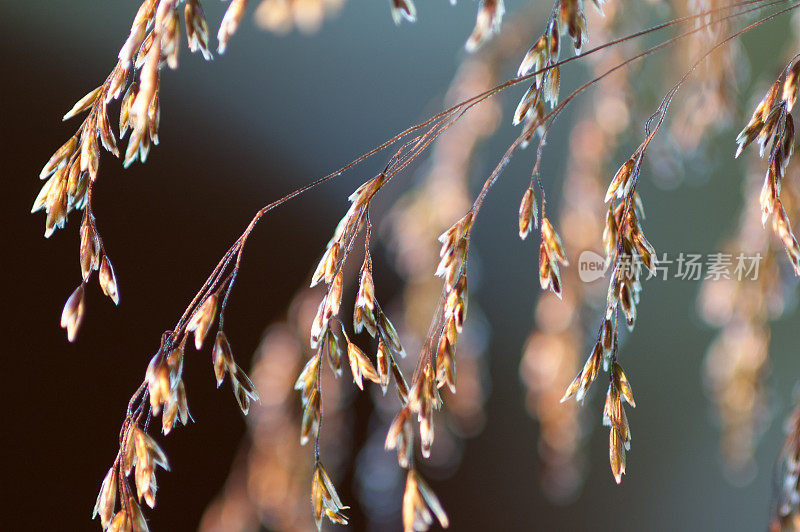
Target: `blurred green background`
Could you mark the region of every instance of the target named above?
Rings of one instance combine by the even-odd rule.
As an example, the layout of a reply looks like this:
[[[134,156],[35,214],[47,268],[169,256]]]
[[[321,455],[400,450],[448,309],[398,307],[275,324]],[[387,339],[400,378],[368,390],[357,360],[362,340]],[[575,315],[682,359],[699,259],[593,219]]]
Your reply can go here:
[[[92,289],[78,343],[69,346],[57,324],[62,304],[79,278],[76,216],[48,242],[41,237],[43,218],[27,214],[40,185],[36,177],[44,161],[78,126],[59,119],[75,100],[104,79],[128,30],[138,2],[74,0],[69,2],[0,2],[0,165],[6,205],[3,210],[4,332],[4,528],[11,530],[90,530],[100,525],[88,521],[97,488],[115,454],[117,433],[127,399],[138,384],[162,331],[170,327],[218,258],[261,205],[344,164],[389,136],[439,110],[441,99],[463,55],[463,43],[474,22],[474,3],[420,2],[418,23],[393,26],[387,3],[352,0],[316,34],[278,37],[262,32],[247,17],[226,54],[209,64],[182,49],[180,69],[163,74],[161,142],[145,164],[123,171],[118,162],[104,156],[96,199],[96,214],[120,281],[121,305],[117,310]],[[484,433],[468,442],[463,462],[454,478],[433,482],[452,518],[452,530],[762,530],[767,526],[773,489],[773,470],[800,365],[797,360],[797,312],[791,311],[773,326],[771,353],[772,421],[757,450],[758,473],[750,484],[738,487],[725,479],[717,450],[717,432],[702,386],[701,363],[715,331],[702,324],[695,309],[697,282],[647,283],[635,331],[620,353],[636,394],[637,408],[627,411],[634,434],[625,481],[616,487],[608,470],[607,430],[601,427],[602,396],[596,390],[585,406],[594,424],[588,444],[588,479],[580,497],[566,505],[553,505],[539,490],[535,423],[525,412],[517,364],[538,294],[536,245],[518,240],[515,227],[518,196],[527,179],[527,162],[514,161],[490,195],[476,233],[481,279],[476,297],[491,322],[490,364],[492,388]],[[346,206],[345,195],[384,163],[379,158],[288,205],[256,232],[228,315],[229,331],[241,358],[256,346],[264,326],[283,314],[293,291],[305,282],[308,271]],[[159,504],[150,521],[154,530],[194,530],[206,505],[223,483],[245,425],[229,393],[213,389],[206,352],[186,364],[189,404],[197,422],[163,440],[174,471],[159,476]],[[734,130],[714,142],[708,158],[687,160],[680,185],[665,191],[644,175],[648,237],[660,251],[708,253],[735,228],[743,166],[732,161]],[[773,76],[782,66],[773,49],[787,37],[787,20],[747,38],[753,81],[742,83],[741,101],[750,102],[763,72]],[[555,191],[561,178],[569,118],[555,131],[545,155],[546,186]],[[507,123],[482,150],[474,170],[476,186],[516,133]],[[211,0],[204,5],[213,33],[225,6]],[[502,96],[507,115],[520,95],[518,89]],[[531,22],[540,27],[550,3],[542,2],[542,16]],[[507,2],[511,17],[522,1]],[[364,528],[364,520],[354,519],[352,530]],[[563,73],[567,83],[582,70]]]

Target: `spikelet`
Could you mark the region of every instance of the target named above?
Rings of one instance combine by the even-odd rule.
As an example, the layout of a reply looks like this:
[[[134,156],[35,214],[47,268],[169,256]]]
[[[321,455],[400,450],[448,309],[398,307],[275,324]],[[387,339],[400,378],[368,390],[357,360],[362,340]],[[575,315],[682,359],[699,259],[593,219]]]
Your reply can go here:
[[[446,529],[449,525],[449,520],[441,504],[435,494],[415,470],[411,469],[408,473],[403,497],[402,510],[404,532],[427,531],[433,523],[434,515],[441,526]]]
[[[317,529],[321,531],[321,525],[323,516],[333,523],[342,524],[347,524],[347,519],[342,512],[350,507],[343,505],[336,490],[321,463],[317,463],[312,478],[311,498],[313,511]]]

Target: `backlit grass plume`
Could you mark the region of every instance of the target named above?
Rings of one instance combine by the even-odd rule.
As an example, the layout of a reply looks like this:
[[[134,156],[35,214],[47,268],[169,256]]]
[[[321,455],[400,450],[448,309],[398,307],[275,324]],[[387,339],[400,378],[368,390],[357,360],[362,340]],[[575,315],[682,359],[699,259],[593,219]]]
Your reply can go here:
[[[480,314],[469,296],[476,288],[473,235],[492,187],[502,178],[519,180],[520,202],[506,207],[515,232],[539,251],[534,276],[545,293],[536,303],[535,326],[527,342],[521,368],[531,413],[539,420],[545,487],[554,497],[567,497],[581,486],[582,436],[588,428],[576,403],[593,403],[591,389],[604,389],[604,406],[589,406],[608,431],[608,466],[616,484],[635,472],[625,461],[631,450],[635,373],[625,371],[624,335],[634,334],[645,280],[659,271],[658,242],[649,240],[645,206],[650,199],[640,189],[661,136],[669,136],[684,150],[702,149],[702,138],[712,128],[741,115],[732,96],[744,33],[793,15],[800,4],[783,0],[669,2],[673,17],[650,25],[618,0],[557,0],[543,21],[534,7],[507,14],[502,0],[479,0],[473,31],[463,37],[468,55],[446,98],[446,109],[401,132],[338,169],[261,208],[227,250],[172,328],[164,332],[125,411],[116,456],[101,484],[94,513],[105,531],[147,531],[144,505],[155,508],[158,476],[170,466],[153,430],[166,434],[191,420],[183,374],[186,350],[208,349],[217,387],[228,381],[242,413],[255,412],[245,472],[257,496],[233,481],[206,516],[205,528],[234,526],[224,520],[225,507],[246,508],[246,522],[289,530],[299,522],[347,524],[353,503],[341,496],[341,454],[348,441],[341,414],[349,398],[370,393],[376,428],[362,452],[375,448],[396,454],[396,505],[406,532],[449,526],[450,517],[424,473],[435,468],[437,443],[456,455],[460,440],[482,428],[487,379]],[[63,118],[84,117],[76,131],[47,161],[39,176],[46,181],[32,207],[45,212],[45,237],[64,227],[71,212],[82,212],[78,232],[81,279],[64,306],[60,324],[74,342],[87,315],[86,294],[95,270],[101,290],[118,305],[122,279],[118,280],[94,214],[93,193],[104,151],[121,160],[124,167],[145,160],[159,140],[161,74],[177,68],[183,46],[209,60],[226,50],[251,7],[258,25],[274,32],[314,31],[343,5],[338,0],[230,0],[213,39],[199,0],[145,0],[139,7],[107,78],[75,103]],[[706,386],[723,426],[723,454],[735,467],[748,463],[764,418],[770,318],[779,277],[776,242],[793,274],[800,275],[800,249],[793,228],[798,203],[791,162],[795,144],[794,110],[800,80],[800,59],[795,55],[773,72],[775,77],[730,145],[731,157],[757,151],[764,175],[760,190],[746,186],[745,209],[731,243],[768,256],[766,273],[755,284],[707,284],[702,301],[704,318],[722,328],[707,357]],[[225,314],[253,229],[278,207],[377,156],[383,157],[381,169],[362,181],[347,198],[331,199],[342,215],[325,243],[289,318],[264,338],[251,380],[240,364],[243,347],[225,333]],[[572,132],[560,212],[551,203],[541,168],[549,134],[566,107],[579,99],[579,117]],[[798,508],[798,415],[793,416],[782,457],[781,499],[772,521],[777,530],[796,527]],[[653,105],[638,100],[631,77],[655,54],[670,54],[676,69]],[[475,148],[501,127],[515,135],[474,195],[468,186]],[[406,285],[402,302],[388,299],[373,261],[382,231]],[[602,291],[579,285],[575,266],[580,250],[602,249],[608,284]],[[430,156],[430,171],[387,211],[382,205],[388,183],[409,178],[423,158]],[[398,24],[424,17],[424,8],[409,0],[389,0],[386,13]],[[513,156],[527,157],[530,170],[523,177],[503,174]],[[520,100],[512,113],[504,117],[497,96],[508,91]],[[587,78],[566,91],[566,73]],[[692,95],[673,109],[675,95],[688,88]],[[305,518],[297,518],[298,500],[311,503]],[[264,494],[284,497],[285,504],[272,504]],[[291,441],[311,449],[302,454]],[[277,454],[303,463],[281,462]]]

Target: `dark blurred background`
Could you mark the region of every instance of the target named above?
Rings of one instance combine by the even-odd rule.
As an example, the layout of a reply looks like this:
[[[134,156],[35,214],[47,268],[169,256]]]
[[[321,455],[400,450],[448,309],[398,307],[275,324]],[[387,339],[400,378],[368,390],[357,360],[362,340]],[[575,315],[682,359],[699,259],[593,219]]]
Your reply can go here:
[[[337,167],[410,124],[436,111],[463,54],[463,42],[475,22],[472,2],[419,4],[419,23],[394,27],[385,2],[351,1],[315,35],[275,37],[257,29],[246,17],[227,54],[208,64],[182,49],[180,69],[163,75],[161,142],[145,164],[123,171],[118,161],[103,155],[95,202],[99,226],[116,267],[122,302],[117,309],[91,284],[83,327],[75,344],[68,344],[58,322],[63,303],[79,280],[77,216],[47,241],[43,237],[43,216],[27,214],[39,189],[38,172],[51,153],[72,134],[79,123],[59,120],[78,98],[104,79],[128,30],[138,2],[75,0],[68,2],[0,2],[0,166],[5,202],[2,212],[5,319],[3,323],[3,530],[94,530],[100,525],[89,520],[96,492],[117,448],[117,434],[127,400],[140,381],[162,331],[171,327],[214,264],[260,206]],[[515,230],[517,195],[527,169],[512,165],[490,196],[477,233],[482,281],[476,296],[493,326],[489,351],[492,386],[485,431],[468,443],[461,469],[449,480],[433,482],[452,518],[452,529],[685,530],[761,530],[769,517],[774,461],[782,440],[782,421],[791,408],[791,391],[798,374],[796,312],[774,324],[772,342],[773,420],[757,451],[758,473],[750,484],[738,487],[725,480],[718,456],[716,430],[701,386],[701,363],[714,331],[700,324],[695,310],[696,282],[651,283],[645,291],[636,332],[624,346],[625,368],[635,388],[638,408],[628,412],[634,436],[624,483],[615,487],[610,473],[598,391],[587,405],[595,425],[588,447],[589,472],[584,491],[572,504],[554,505],[541,493],[537,478],[536,425],[525,412],[517,364],[537,294],[535,246],[520,244]],[[384,161],[377,159],[277,211],[254,233],[228,315],[228,332],[242,361],[256,346],[265,325],[283,315],[293,292],[300,287],[346,205],[344,196]],[[162,440],[173,470],[159,476],[159,503],[150,518],[153,530],[195,530],[205,507],[221,487],[246,427],[229,391],[214,389],[207,352],[187,352],[186,377],[190,407],[196,422]],[[648,238],[661,249],[709,252],[729,230],[730,212],[740,206],[739,179],[724,163],[705,165],[702,177],[667,192],[648,185]],[[476,178],[495,160],[514,132],[507,125],[482,152]],[[545,176],[556,182],[561,166],[558,155],[546,158]],[[205,8],[214,29],[225,5],[209,0]],[[554,155],[565,150],[565,129],[561,129],[547,148]],[[518,94],[509,94],[503,105],[514,105]],[[511,12],[522,2],[507,2]]]

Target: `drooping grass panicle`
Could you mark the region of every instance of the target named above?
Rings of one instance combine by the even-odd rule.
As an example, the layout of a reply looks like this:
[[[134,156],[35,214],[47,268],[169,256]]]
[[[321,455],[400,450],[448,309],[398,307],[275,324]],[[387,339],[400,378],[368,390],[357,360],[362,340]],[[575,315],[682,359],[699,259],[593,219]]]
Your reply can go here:
[[[539,451],[542,461],[541,482],[548,496],[556,500],[569,500],[580,487],[584,470],[581,445],[586,424],[576,402],[561,402],[564,391],[579,369],[589,316],[593,316],[604,295],[600,282],[581,283],[577,267],[563,269],[564,283],[569,288],[560,299],[553,294],[543,294],[536,303],[533,329],[526,342],[520,366],[520,373],[527,390],[526,403],[529,413],[539,421]],[[597,248],[597,242],[601,240],[606,212],[602,205],[606,177],[605,173],[620,141],[625,139],[631,112],[598,113],[596,108],[628,109],[630,69],[623,69],[595,87],[592,100],[584,103],[570,136],[569,157],[563,184],[564,196],[557,225],[563,228],[563,244],[571,264],[579,264],[578,252]],[[587,16],[594,35],[604,41],[614,28],[620,25],[621,6],[615,3],[605,5],[604,16],[590,12]],[[623,59],[620,48],[612,48],[600,55],[587,58],[595,75],[599,75],[610,64],[617,64]],[[532,184],[524,194],[524,198],[533,194]],[[604,344],[611,346],[609,336]]]
[[[235,359],[231,342],[223,329],[225,313],[252,230],[269,212],[391,147],[386,167],[356,188],[310,279],[318,308],[306,329],[308,356],[294,383],[301,396],[297,420],[301,444],[313,442],[313,467],[304,473],[311,478],[312,515],[318,529],[324,519],[346,525],[346,507],[324,465],[321,435],[323,424],[323,379],[341,376],[345,362],[359,391],[377,384],[384,394],[393,387],[400,401],[384,442],[386,449],[397,451],[398,465],[407,472],[401,511],[404,530],[427,530],[436,521],[445,528],[450,522],[438,498],[422,478],[416,459],[417,444],[423,459],[431,456],[438,415],[457,388],[456,350],[467,316],[469,262],[472,232],[488,194],[515,153],[537,139],[537,152],[516,214],[521,239],[539,229],[539,285],[562,299],[568,293],[564,282],[577,239],[557,226],[570,224],[549,212],[540,168],[548,133],[566,106],[591,87],[656,52],[714,29],[720,35],[693,57],[689,67],[646,122],[644,139],[617,171],[607,188],[603,240],[610,276],[605,308],[588,358],[561,398],[582,401],[602,371],[609,378],[602,423],[609,427],[609,462],[617,484],[625,473],[631,433],[623,402],[635,407],[631,385],[619,361],[619,319],[633,330],[642,286],[642,266],[653,271],[657,253],[643,233],[643,203],[637,189],[647,149],[661,127],[676,93],[711,54],[724,48],[746,32],[796,9],[800,3],[754,0],[726,4],[702,3],[698,11],[588,49],[586,5],[578,0],[557,0],[541,34],[524,56],[515,78],[493,85],[487,82],[443,111],[403,131],[335,171],[261,208],[221,259],[171,331],[165,332],[142,382],[130,400],[121,429],[118,454],[102,482],[94,512],[107,530],[147,530],[140,503],[155,506],[157,468],[170,469],[165,454],[149,432],[151,422],[160,414],[164,434],[191,420],[183,380],[184,349],[190,340],[199,351],[215,328],[211,360],[217,387],[227,380],[244,414],[262,397]],[[81,282],[66,302],[60,322],[73,341],[85,315],[85,288],[96,269],[102,291],[116,304],[120,301],[117,280],[92,211],[92,189],[99,172],[100,146],[122,159],[125,167],[146,157],[159,140],[161,72],[164,66],[178,67],[181,3],[188,46],[210,60],[208,28],[199,0],[144,0],[111,73],[104,83],[77,102],[64,118],[88,113],[78,130],[50,159],[39,176],[46,180],[32,210],[46,210],[46,236],[64,225],[71,210],[84,210],[80,233]],[[456,207],[436,230],[441,230],[439,257],[425,267],[442,281],[425,295],[434,309],[425,335],[419,334],[415,371],[407,381],[400,364],[406,353],[401,335],[379,300],[373,272],[373,201],[388,182],[409,169],[430,147],[452,133],[493,96],[522,83],[530,84],[509,121],[522,128],[470,202],[464,183],[458,184]],[[796,272],[800,272],[800,252],[781,194],[781,184],[794,147],[793,108],[800,63],[795,57],[768,91],[737,140],[737,155],[754,141],[769,158],[761,196],[762,224],[770,218]],[[571,62],[672,27],[679,33],[629,57],[619,56],[564,97],[560,94],[562,70]],[[259,22],[279,32],[293,26],[312,31],[341,1],[264,0],[256,10]],[[473,51],[502,30],[503,0],[482,0],[466,48]],[[230,0],[217,32],[218,52],[223,54],[247,11],[248,0]],[[123,154],[110,123],[107,104],[120,98],[119,139],[131,131]],[[416,19],[416,8],[410,0],[389,2],[394,21]],[[573,356],[578,348],[557,335],[528,345],[560,345]],[[343,303],[347,289],[355,294],[352,321]],[[758,19],[735,30],[732,24],[752,12]],[[466,134],[466,160],[479,137]],[[582,302],[567,295],[572,312]],[[323,357],[333,371],[323,378]],[[578,371],[577,357],[571,356],[570,370]],[[563,59],[569,42],[574,55]],[[591,1],[600,12],[605,1]],[[363,260],[357,257],[363,237]],[[483,79],[499,79],[495,72]]]

